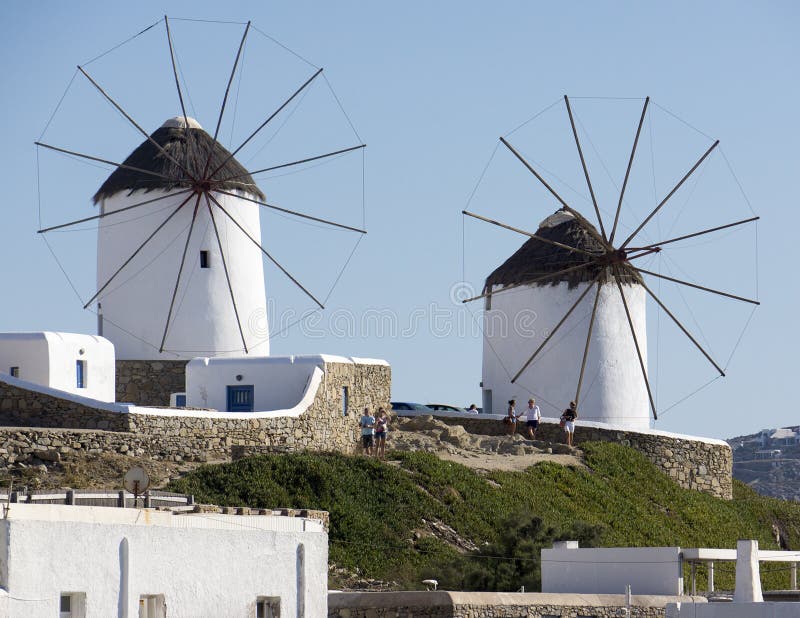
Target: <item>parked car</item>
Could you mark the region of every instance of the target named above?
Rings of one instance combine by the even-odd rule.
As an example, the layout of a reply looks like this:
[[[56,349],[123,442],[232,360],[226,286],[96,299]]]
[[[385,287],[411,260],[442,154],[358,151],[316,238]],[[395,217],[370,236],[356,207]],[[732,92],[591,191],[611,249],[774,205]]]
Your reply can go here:
[[[394,412],[411,411],[432,413],[434,410],[424,405],[418,403],[406,402],[396,402],[392,401],[391,404],[393,413]]]
[[[466,411],[465,409],[460,407],[444,404],[434,404],[430,403],[425,405],[430,409],[437,411],[462,412]]]

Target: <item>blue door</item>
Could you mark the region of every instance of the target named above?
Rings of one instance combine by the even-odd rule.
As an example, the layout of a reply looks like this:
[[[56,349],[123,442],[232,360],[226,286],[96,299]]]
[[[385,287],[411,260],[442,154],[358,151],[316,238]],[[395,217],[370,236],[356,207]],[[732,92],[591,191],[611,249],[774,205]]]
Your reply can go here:
[[[254,408],[254,385],[237,385],[235,386],[227,386],[227,412],[253,412]]]

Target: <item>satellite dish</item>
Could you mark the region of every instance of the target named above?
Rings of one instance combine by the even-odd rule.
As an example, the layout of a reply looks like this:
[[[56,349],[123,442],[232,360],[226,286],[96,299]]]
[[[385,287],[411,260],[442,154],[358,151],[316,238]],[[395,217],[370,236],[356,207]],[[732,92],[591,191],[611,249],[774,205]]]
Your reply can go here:
[[[145,492],[149,486],[149,476],[143,468],[138,466],[133,466],[124,476],[124,488],[129,492],[137,496]]]

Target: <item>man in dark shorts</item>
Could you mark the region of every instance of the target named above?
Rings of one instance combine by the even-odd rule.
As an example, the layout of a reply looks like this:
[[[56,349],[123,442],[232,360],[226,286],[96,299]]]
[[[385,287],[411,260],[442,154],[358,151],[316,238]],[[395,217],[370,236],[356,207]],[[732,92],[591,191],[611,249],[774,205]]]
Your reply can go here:
[[[526,421],[528,435],[531,440],[535,439],[536,434],[541,418],[541,412],[539,407],[531,397],[528,401],[528,408],[526,412],[527,422]]]
[[[371,456],[374,443],[374,437],[375,417],[371,415],[368,408],[365,408],[362,416],[359,422],[361,429],[362,446],[364,450],[364,455]]]

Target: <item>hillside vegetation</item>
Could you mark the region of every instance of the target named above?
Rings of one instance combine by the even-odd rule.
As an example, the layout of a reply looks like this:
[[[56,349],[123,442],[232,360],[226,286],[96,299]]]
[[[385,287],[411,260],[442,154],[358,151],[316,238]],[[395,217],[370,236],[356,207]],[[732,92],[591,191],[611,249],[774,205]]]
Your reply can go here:
[[[222,505],[267,508],[285,507],[318,509],[330,512],[330,562],[343,570],[394,583],[400,588],[418,588],[420,580],[434,575],[448,589],[538,589],[538,549],[562,538],[579,538],[582,545],[627,546],[735,547],[737,539],[756,538],[764,549],[777,549],[776,528],[789,548],[800,548],[800,505],[760,496],[737,481],[732,502],[681,488],[634,449],[611,443],[584,443],[586,468],[543,462],[522,471],[482,473],[424,452],[394,452],[390,463],[338,454],[287,454],[252,457],[229,464],[204,466],[170,485],[171,490],[194,494],[198,501]],[[788,571],[766,566],[761,573],[766,588],[788,588]],[[715,577],[718,588],[732,588],[734,564],[718,565]],[[343,584],[333,576],[331,587]]]

